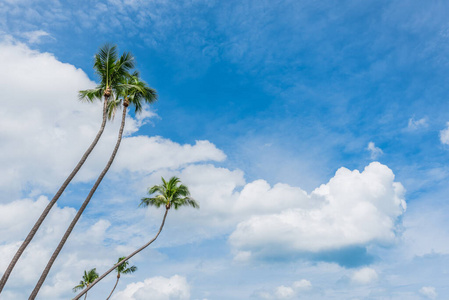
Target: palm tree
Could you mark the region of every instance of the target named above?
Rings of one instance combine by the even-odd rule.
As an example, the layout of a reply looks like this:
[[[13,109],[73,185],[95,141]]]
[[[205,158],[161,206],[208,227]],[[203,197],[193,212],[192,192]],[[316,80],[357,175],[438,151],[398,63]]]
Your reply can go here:
[[[84,271],[84,275],[83,275],[82,279],[78,285],[73,288],[73,292],[76,292],[83,289],[87,287],[97,279],[99,275],[96,271],[96,268],[92,268],[89,272]],[[85,293],[85,295],[84,299],[88,298],[87,297],[87,293]]]
[[[115,106],[121,106],[115,102],[123,102],[123,110],[121,124],[116,144],[114,149],[107,164],[97,179],[94,185],[72,221],[50,259],[32,293],[29,298],[29,300],[33,300],[36,296],[51,268],[53,264],[63,247],[77,222],[81,216],[96,190],[112,164],[114,160],[120,145],[125,124],[127,109],[130,103],[134,105],[136,113],[140,112],[142,108],[142,102],[153,103],[158,98],[155,90],[151,88],[144,82],[139,79],[137,72],[132,75],[127,75],[123,77],[121,82],[117,84],[117,93],[120,98],[116,98],[119,100],[114,100]]]
[[[96,145],[104,130],[108,113],[108,101],[112,94],[116,94],[120,80],[128,71],[134,67],[133,57],[128,53],[123,54],[118,61],[116,46],[104,45],[95,56],[94,68],[100,79],[100,84],[94,89],[82,91],[79,92],[79,99],[92,102],[96,99],[101,100],[104,96],[103,113],[102,122],[99,130],[95,138],[78,163],[59,189],[42,213],[27,236],[22,244],[17,251],[2,277],[0,281],[0,293],[5,285],[15,265],[31,241],[51,209],[60,197],[68,185],[82,166]]]
[[[126,262],[120,265],[116,268],[115,269],[117,272],[117,279],[115,284],[111,292],[106,300],[108,300],[111,296],[113,293],[119,281],[121,273],[122,274],[129,274],[134,272],[138,269],[137,268],[136,266],[132,266],[128,268],[129,262]],[[122,260],[126,258],[127,257],[120,257],[117,262],[118,263]]]
[[[190,197],[190,193],[186,185],[180,184],[180,179],[176,177],[172,177],[167,183],[162,177],[162,184],[151,187],[148,192],[150,196],[158,192],[157,196],[146,198],[142,198],[141,202],[139,206],[154,206],[158,208],[161,206],[165,206],[165,213],[159,230],[154,238],[144,245],[120,261],[94,281],[87,289],[76,296],[73,300],[81,299],[79,298],[116,268],[125,263],[135,255],[143,250],[156,240],[163,228],[168,212],[172,206],[177,210],[180,206],[191,206],[195,208],[199,208],[199,204],[194,199]]]

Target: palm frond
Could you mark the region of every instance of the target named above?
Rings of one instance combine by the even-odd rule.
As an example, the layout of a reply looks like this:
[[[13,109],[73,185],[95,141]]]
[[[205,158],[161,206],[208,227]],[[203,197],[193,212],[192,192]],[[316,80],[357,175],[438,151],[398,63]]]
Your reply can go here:
[[[91,269],[87,274],[87,278],[86,276],[85,281],[86,284],[91,284],[94,280],[95,282],[95,279],[99,277],[99,275],[96,271],[96,268]]]
[[[79,100],[83,101],[92,102],[95,100],[102,100],[102,98],[104,90],[101,86],[97,86],[97,87],[93,89],[83,90],[79,91],[78,96]]]
[[[130,274],[135,272],[136,270],[137,272],[137,268],[136,266],[132,266],[130,267],[125,269],[122,273],[123,274]]]
[[[161,193],[162,194],[163,194],[165,190],[163,185],[156,185],[152,187],[148,190],[148,194],[151,195],[157,192]]]
[[[74,293],[75,292],[76,292],[85,288],[85,286],[84,281],[80,281],[80,283],[72,289]]]
[[[115,45],[105,44],[99,51],[95,56],[94,68],[99,76],[101,80],[102,85],[104,85],[107,89],[111,84],[111,77],[114,72],[115,64],[118,58],[117,53],[117,46]]]
[[[141,202],[139,206],[154,206],[158,208],[161,206],[166,205],[167,203],[167,201],[165,197],[161,195],[157,195],[157,196],[149,198],[145,198],[145,197],[141,199]]]

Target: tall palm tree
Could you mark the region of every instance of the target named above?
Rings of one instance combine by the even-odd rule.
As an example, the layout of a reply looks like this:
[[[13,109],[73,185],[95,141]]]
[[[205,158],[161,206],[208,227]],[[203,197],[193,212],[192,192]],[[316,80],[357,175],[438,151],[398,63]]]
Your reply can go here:
[[[83,289],[87,287],[97,279],[99,275],[96,271],[96,268],[92,268],[89,272],[84,271],[84,275],[83,275],[82,279],[78,285],[73,288],[73,292],[76,292]],[[87,297],[87,293],[85,293],[85,295],[84,299],[88,298]]]
[[[115,284],[111,292],[106,300],[107,300],[110,298],[114,291],[119,281],[121,273],[122,274],[129,274],[135,272],[137,269],[137,267],[135,266],[128,267],[129,263],[130,262],[126,262],[120,265],[116,268],[115,269],[117,273],[117,279]],[[118,263],[122,260],[126,258],[127,257],[120,257],[117,262]]]
[[[120,261],[107,271],[96,279],[87,289],[76,296],[73,300],[77,300],[84,294],[116,268],[125,263],[135,255],[143,250],[156,240],[163,228],[168,212],[172,206],[176,209],[182,206],[190,206],[195,208],[199,208],[199,204],[194,199],[190,197],[190,193],[186,185],[180,184],[180,179],[176,177],[172,177],[167,183],[162,177],[162,184],[151,187],[148,192],[149,196],[157,193],[156,196],[146,198],[142,198],[140,206],[154,206],[158,208],[165,205],[165,213],[159,230],[153,239]]]
[[[96,190],[112,164],[114,160],[120,145],[125,124],[126,115],[129,104],[134,104],[136,113],[140,112],[142,108],[142,102],[153,103],[158,98],[155,90],[151,88],[144,82],[139,79],[137,72],[132,75],[123,76],[121,83],[117,84],[117,93],[119,97],[116,101],[123,102],[123,110],[121,124],[116,144],[114,149],[107,164],[97,179],[94,185],[72,221],[50,259],[32,293],[29,298],[29,300],[35,299],[39,290],[44,282],[53,264],[63,247],[77,222],[81,216]]]
[[[0,293],[5,285],[15,265],[33,238],[46,217],[63,192],[82,166],[96,145],[104,130],[108,113],[108,101],[110,97],[117,93],[118,86],[120,79],[134,67],[133,57],[128,53],[123,54],[118,61],[118,58],[116,46],[104,45],[95,56],[94,63],[94,68],[96,73],[100,79],[100,84],[94,89],[82,91],[79,92],[79,99],[92,102],[96,99],[100,100],[104,97],[102,122],[99,130],[95,138],[78,163],[59,189],[52,199],[48,204],[19,248],[13,258],[3,275],[0,281]]]

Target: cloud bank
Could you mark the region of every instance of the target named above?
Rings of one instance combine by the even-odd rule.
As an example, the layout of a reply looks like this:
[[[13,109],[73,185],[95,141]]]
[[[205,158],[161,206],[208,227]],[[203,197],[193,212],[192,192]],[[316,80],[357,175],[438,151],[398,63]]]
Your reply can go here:
[[[306,199],[314,203],[317,207],[308,208],[302,207],[293,208],[281,206],[279,213],[254,216],[238,224],[237,229],[231,234],[230,239],[231,244],[235,249],[254,252],[264,255],[276,255],[280,253],[316,252],[338,249],[351,246],[364,246],[373,242],[385,244],[393,241],[396,235],[396,220],[405,212],[404,187],[399,183],[394,181],[394,173],[387,167],[377,162],[373,162],[361,172],[340,168],[332,179],[312,192]]]

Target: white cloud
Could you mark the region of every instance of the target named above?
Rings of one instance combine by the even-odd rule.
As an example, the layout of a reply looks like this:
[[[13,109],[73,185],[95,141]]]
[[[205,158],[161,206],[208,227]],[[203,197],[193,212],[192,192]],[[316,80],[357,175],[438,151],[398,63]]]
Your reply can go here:
[[[79,158],[92,139],[101,120],[101,106],[82,104],[76,99],[78,90],[89,88],[94,85],[82,71],[69,64],[64,64],[56,60],[51,54],[38,52],[31,50],[25,45],[13,42],[3,41],[0,45],[0,64],[5,72],[0,73],[0,87],[3,91],[3,107],[0,113],[0,150],[2,154],[0,161],[3,171],[0,176],[0,188],[5,191],[17,191],[26,186],[33,188],[38,187],[45,190],[54,188],[58,185],[73,166],[73,162]]]
[[[397,219],[405,210],[404,189],[400,183],[394,182],[394,173],[387,167],[377,162],[372,162],[361,174],[358,170],[352,171],[345,168],[340,168],[328,183],[322,185],[311,193],[310,199],[317,203],[317,208],[292,207],[279,207],[279,213],[254,216],[240,223],[230,237],[231,244],[237,251],[254,251],[263,254],[273,255],[280,252],[294,252],[309,251],[313,252],[336,249],[347,246],[366,245],[370,243],[389,243],[394,241],[396,228],[395,223]]]
[[[311,282],[305,279],[303,279],[299,281],[295,281],[292,286],[293,286],[294,289],[298,291],[302,291],[310,289],[312,286]]]
[[[409,119],[408,124],[408,129],[414,131],[412,130],[417,130],[419,129],[428,127],[427,118],[422,118],[418,120],[415,120],[414,117],[413,117]]]
[[[430,286],[424,286],[419,290],[420,294],[421,294],[426,297],[430,299],[436,299],[437,295],[435,288]]]
[[[375,146],[374,142],[369,142],[367,148],[368,151],[370,151],[371,159],[377,159],[381,154],[382,156],[383,152],[380,148]]]
[[[128,284],[124,290],[117,293],[111,298],[114,300],[147,300],[151,294],[151,299],[158,300],[173,300],[177,299],[181,300],[186,299],[190,299],[190,287],[186,280],[186,278],[178,275],[175,275],[169,278],[159,276],[146,279],[142,282]]]
[[[282,285],[282,286],[277,287],[275,294],[278,299],[288,299],[292,298],[295,294],[295,292],[291,287],[287,287]]]
[[[256,293],[259,298],[266,299],[291,299],[298,296],[301,293],[309,290],[313,287],[310,281],[305,279],[301,279],[303,280],[296,281],[290,286],[281,285],[276,288],[272,293],[265,291],[263,291]]]
[[[127,138],[124,140],[117,158],[117,161],[114,166],[114,170],[128,170],[132,172],[141,172],[148,173],[159,169],[166,168],[176,169],[183,165],[204,161],[223,161],[226,157],[224,153],[208,141],[196,141],[195,145],[182,145],[160,137],[136,136]]]
[[[449,145],[449,121],[446,128],[440,131],[440,140],[442,144],[446,144]]]
[[[377,272],[374,269],[367,267],[361,269],[354,272],[351,279],[353,283],[362,284],[368,284],[373,282],[377,280],[378,276]]]
[[[51,37],[51,35],[45,31],[41,30],[35,30],[37,31],[32,31],[23,33],[22,35],[26,38],[28,39],[28,43],[33,44],[42,42],[41,41],[42,37]]]

